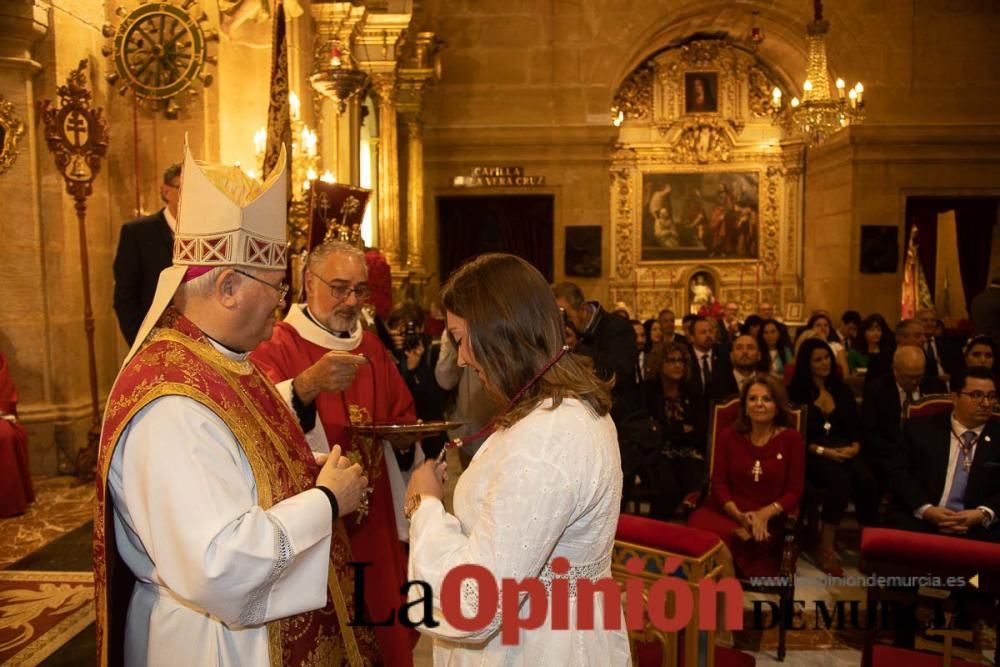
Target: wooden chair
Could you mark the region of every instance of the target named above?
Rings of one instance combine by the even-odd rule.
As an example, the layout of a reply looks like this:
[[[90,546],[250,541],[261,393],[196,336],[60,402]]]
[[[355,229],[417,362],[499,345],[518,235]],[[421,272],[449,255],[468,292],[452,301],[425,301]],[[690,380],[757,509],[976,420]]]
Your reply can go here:
[[[1000,546],[943,535],[928,534],[877,528],[865,528],[862,534],[861,552],[863,573],[887,576],[923,574],[931,571],[945,579],[948,575],[969,577],[973,574],[981,574],[979,588],[1000,593]],[[875,645],[877,630],[872,626],[866,631],[863,658],[864,665],[899,664],[892,661],[909,653],[907,662],[915,665],[928,658],[926,654]],[[907,419],[929,417],[950,413],[953,408],[952,394],[930,394],[909,405],[906,414]],[[881,587],[874,586],[866,588],[867,606],[878,605],[884,597]],[[950,642],[946,641],[943,647],[950,654],[952,650]],[[957,658],[952,664],[963,664]],[[949,591],[940,591],[945,596]],[[920,599],[919,591],[914,595]]]
[[[740,578],[745,590],[761,593],[779,596],[778,643],[777,656],[779,661],[783,661],[786,654],[786,630],[783,610],[790,607],[794,600],[794,581],[799,550],[797,540],[797,533],[800,529],[800,511],[786,513],[784,525],[785,532],[782,547],[781,563],[775,576],[786,583],[782,585],[764,586],[751,584],[750,580]],[[706,486],[700,493],[690,494],[685,500],[685,505],[692,510],[703,502],[710,492],[713,467],[715,463],[715,444],[721,431],[732,424],[739,415],[739,397],[733,397],[719,401],[713,401],[710,410],[707,442],[708,474]],[[803,435],[806,425],[806,406],[792,406],[793,427]]]
[[[1000,597],[1000,545],[991,543],[943,535],[879,528],[866,527],[862,532],[861,551],[861,571],[866,574],[887,577],[925,576],[930,573],[944,581],[951,577],[962,577],[966,583],[966,589]],[[866,631],[862,664],[870,667],[878,663],[878,648],[875,643],[878,623],[871,623]],[[881,604],[887,596],[880,586],[868,586],[866,590],[868,610]],[[950,596],[952,589],[939,589],[940,593],[932,597]],[[946,642],[943,648],[952,649]]]
[[[725,575],[728,557],[718,536],[709,532],[644,517],[621,514],[613,550],[612,575],[623,588],[629,581],[639,580],[647,587],[663,576],[679,577],[687,582],[694,598],[694,614],[684,629],[675,633],[663,632],[650,623],[647,615],[645,628],[629,632],[633,663],[638,667],[732,667],[753,666],[753,657],[736,650],[715,646],[715,631],[698,629],[699,583],[706,579],[717,581]],[[672,572],[663,572],[667,558],[680,558],[680,567]],[[643,566],[637,574],[625,566],[633,558],[638,558]]]

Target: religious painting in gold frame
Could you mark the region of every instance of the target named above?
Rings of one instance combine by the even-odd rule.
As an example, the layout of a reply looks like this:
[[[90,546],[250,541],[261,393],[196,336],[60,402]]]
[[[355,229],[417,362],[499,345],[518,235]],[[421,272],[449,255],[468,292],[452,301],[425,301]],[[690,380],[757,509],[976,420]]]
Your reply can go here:
[[[755,171],[666,172],[643,172],[640,208],[641,232],[640,262],[708,260],[746,260],[758,258],[760,243],[760,174]]]
[[[0,175],[12,166],[18,154],[17,145],[19,139],[24,133],[24,123],[15,115],[14,104],[0,96]]]
[[[693,71],[684,73],[685,102],[685,113],[714,113],[719,111],[718,99],[719,95],[719,72]]]

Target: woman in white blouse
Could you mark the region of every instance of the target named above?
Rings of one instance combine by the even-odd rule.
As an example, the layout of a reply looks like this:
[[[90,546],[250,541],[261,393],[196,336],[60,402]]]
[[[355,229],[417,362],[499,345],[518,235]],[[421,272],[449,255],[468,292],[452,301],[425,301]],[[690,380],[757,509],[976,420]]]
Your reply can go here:
[[[434,638],[434,665],[630,665],[629,647],[621,612],[618,630],[604,628],[604,595],[594,595],[594,630],[577,629],[576,580],[610,578],[611,555],[621,500],[622,474],[615,427],[610,417],[610,384],[597,380],[585,360],[564,350],[563,320],[543,275],[525,261],[511,255],[491,254],[481,256],[459,268],[441,291],[448,329],[458,348],[460,365],[469,365],[482,380],[486,389],[508,407],[494,420],[495,431],[483,444],[455,488],[453,516],[442,506],[444,465],[429,462],[412,474],[405,506],[410,516],[409,579],[427,582],[434,591],[434,617],[441,625],[417,628]],[[539,628],[519,630],[516,643],[503,644],[500,633],[502,622],[498,611],[482,629],[461,630],[448,623],[441,607],[442,582],[449,572],[460,565],[477,565],[491,572],[503,600],[503,579],[538,578],[544,585],[547,613]],[[550,562],[559,556],[569,560],[569,629],[553,629]],[[478,585],[466,582],[460,592],[461,613],[468,619],[478,614]],[[520,596],[520,617],[542,600]],[[411,602],[419,601],[423,594],[416,586],[411,587]]]

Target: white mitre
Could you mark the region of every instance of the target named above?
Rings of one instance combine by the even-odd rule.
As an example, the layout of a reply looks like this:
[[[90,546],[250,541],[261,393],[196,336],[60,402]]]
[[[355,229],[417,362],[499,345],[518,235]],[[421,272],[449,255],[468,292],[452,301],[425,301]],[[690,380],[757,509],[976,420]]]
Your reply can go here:
[[[219,266],[238,266],[254,269],[285,270],[287,266],[287,250],[286,231],[287,207],[286,155],[283,145],[277,163],[263,185],[249,177],[238,167],[204,163],[194,160],[186,141],[172,265],[161,272],[153,302],[141,325],[133,346],[122,364],[127,363],[140,348],[171,302],[180,285]]]

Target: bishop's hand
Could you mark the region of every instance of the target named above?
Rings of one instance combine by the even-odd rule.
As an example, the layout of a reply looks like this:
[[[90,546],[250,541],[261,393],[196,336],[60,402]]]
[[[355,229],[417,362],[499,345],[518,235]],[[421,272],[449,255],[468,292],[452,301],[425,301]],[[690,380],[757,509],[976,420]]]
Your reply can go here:
[[[345,390],[353,382],[359,366],[368,362],[364,356],[334,350],[326,353],[315,363],[297,376],[293,382],[293,389],[303,403],[308,404],[312,402],[320,392],[337,392]]]
[[[358,509],[362,501],[363,493],[368,485],[368,478],[364,475],[360,464],[351,464],[349,460],[341,455],[341,449],[339,445],[334,447],[330,454],[325,461],[316,481],[317,486],[322,486],[332,491],[337,500],[340,518]]]

